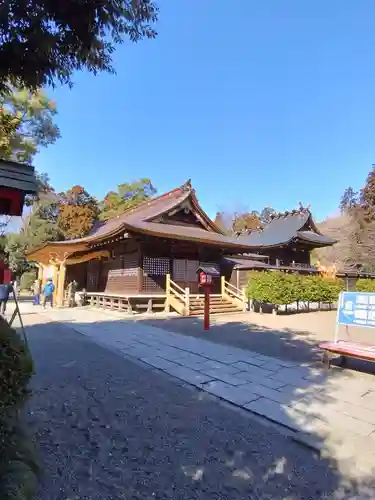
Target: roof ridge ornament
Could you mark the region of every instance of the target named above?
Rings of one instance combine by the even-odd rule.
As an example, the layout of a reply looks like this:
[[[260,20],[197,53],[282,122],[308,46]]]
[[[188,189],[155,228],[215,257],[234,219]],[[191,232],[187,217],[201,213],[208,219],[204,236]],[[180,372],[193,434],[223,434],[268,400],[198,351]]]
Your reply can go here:
[[[301,202],[299,202],[298,211],[302,213],[306,213],[310,212],[311,204],[308,204],[305,208]]]
[[[189,179],[181,186],[181,190],[184,191],[192,191],[192,188],[191,179]]]

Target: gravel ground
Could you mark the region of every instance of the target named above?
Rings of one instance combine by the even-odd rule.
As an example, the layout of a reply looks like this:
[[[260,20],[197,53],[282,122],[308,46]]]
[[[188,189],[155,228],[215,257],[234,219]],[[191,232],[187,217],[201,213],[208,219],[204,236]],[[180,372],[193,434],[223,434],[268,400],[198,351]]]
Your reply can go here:
[[[321,458],[269,427],[263,425],[219,403],[200,391],[187,388],[163,374],[137,364],[93,343],[63,324],[46,323],[28,327],[27,331],[37,370],[33,383],[34,396],[31,400],[27,417],[31,432],[35,433],[44,470],[44,476],[38,500],[45,500],[178,499],[224,500],[235,499],[276,499],[291,500],[349,498],[358,493],[358,485],[350,484],[351,491],[341,492],[343,479],[331,461]],[[375,498],[374,489],[367,494],[357,498]]]

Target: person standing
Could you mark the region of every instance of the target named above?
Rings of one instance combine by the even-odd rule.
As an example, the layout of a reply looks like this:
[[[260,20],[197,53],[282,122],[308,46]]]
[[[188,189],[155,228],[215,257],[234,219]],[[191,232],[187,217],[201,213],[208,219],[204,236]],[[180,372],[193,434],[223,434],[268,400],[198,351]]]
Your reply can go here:
[[[43,305],[44,309],[46,307],[46,303],[49,302],[52,308],[53,306],[53,294],[55,290],[55,286],[54,286],[52,278],[49,278],[46,283],[43,290],[43,296],[44,294],[43,301]]]
[[[33,290],[34,296],[33,306],[34,305],[38,305],[40,304],[41,286],[41,281],[38,279],[37,279],[34,284]]]
[[[9,284],[4,284],[0,285],[0,314],[4,316],[6,311],[6,308],[9,297],[10,292],[14,289],[11,283],[7,283]]]

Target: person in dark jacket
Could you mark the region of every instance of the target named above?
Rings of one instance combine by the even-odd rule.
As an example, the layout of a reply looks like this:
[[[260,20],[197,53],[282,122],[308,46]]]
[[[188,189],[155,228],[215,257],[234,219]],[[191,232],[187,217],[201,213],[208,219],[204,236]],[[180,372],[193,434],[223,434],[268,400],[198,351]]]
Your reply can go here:
[[[3,315],[5,314],[7,304],[9,297],[10,294],[13,289],[13,287],[11,283],[7,284],[4,284],[0,285],[0,314]]]
[[[43,306],[45,309],[47,301],[48,303],[49,301],[52,308],[53,306],[53,294],[55,290],[55,286],[54,286],[52,278],[49,278],[43,289]]]

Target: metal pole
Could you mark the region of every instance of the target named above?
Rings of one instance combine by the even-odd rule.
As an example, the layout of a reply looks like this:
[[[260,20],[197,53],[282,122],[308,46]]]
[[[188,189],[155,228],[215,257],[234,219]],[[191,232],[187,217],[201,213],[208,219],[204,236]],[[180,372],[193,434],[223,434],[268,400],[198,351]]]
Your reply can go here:
[[[210,326],[209,314],[210,306],[210,288],[207,284],[204,288],[204,330],[209,330]]]
[[[15,306],[15,310],[14,310],[10,320],[8,323],[10,327],[11,327],[16,316],[18,315],[21,327],[22,336],[26,346],[28,349],[28,343],[21,314],[20,311],[18,302],[15,291],[13,286],[12,285],[13,299],[14,297]]]

